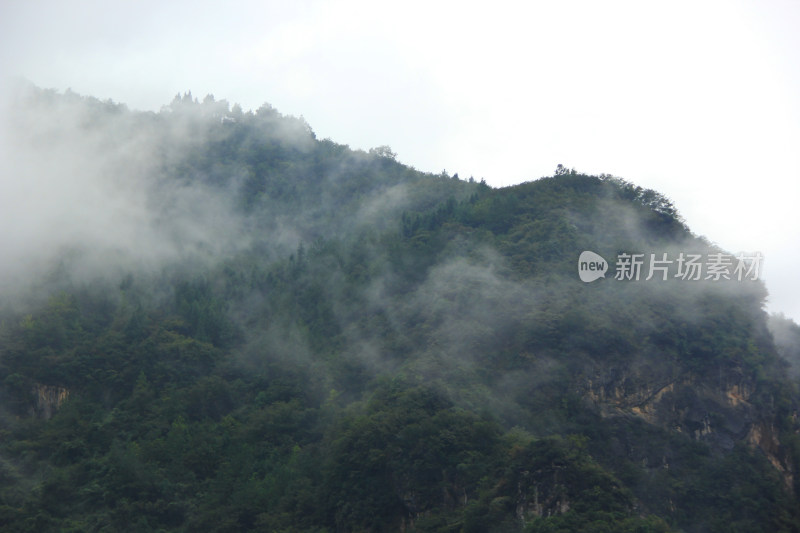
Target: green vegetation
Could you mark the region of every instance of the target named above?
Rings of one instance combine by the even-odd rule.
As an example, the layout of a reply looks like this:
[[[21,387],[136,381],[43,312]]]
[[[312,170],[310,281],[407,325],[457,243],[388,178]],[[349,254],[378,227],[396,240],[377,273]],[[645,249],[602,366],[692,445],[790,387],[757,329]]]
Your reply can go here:
[[[90,99],[38,91],[30,104],[52,109],[74,105],[92,119],[83,128],[122,116],[133,132],[158,138],[156,190],[211,191],[237,230],[227,237],[148,268],[134,264],[89,278],[73,274],[79,259],[66,252],[46,280],[34,282],[22,300],[8,299],[0,313],[0,527],[6,531],[329,531],[531,532],[800,531],[798,391],[785,359],[800,328],[784,322],[779,355],[762,306],[767,293],[760,282],[616,281],[612,276],[584,285],[575,274],[580,251],[593,250],[609,260],[621,252],[716,252],[708,242],[691,234],[668,199],[611,176],[588,176],[560,168],[555,176],[502,189],[454,176],[425,174],[400,164],[387,146],[363,152],[317,138],[303,120],[282,116],[267,105],[253,114],[208,97],[202,104],[181,96],[159,114],[141,114]],[[187,130],[203,133],[181,143],[166,132]]]

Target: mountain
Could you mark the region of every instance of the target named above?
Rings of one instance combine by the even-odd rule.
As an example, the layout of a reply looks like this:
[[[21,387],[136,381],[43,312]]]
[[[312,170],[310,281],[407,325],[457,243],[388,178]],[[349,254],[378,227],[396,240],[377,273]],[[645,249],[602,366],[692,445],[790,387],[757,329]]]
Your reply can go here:
[[[157,113],[135,112],[118,103],[24,86],[10,110],[2,162],[5,255],[0,272],[0,525],[7,531],[511,531],[800,531],[800,431],[796,366],[800,327],[785,318],[764,313],[765,287],[757,278],[757,255],[730,254],[692,233],[668,198],[612,176],[587,176],[559,166],[553,176],[505,188],[409,168],[386,146],[363,152],[317,137],[304,119],[284,116],[268,105],[250,113],[209,96],[200,103],[187,92]],[[599,273],[588,283],[581,273]]]

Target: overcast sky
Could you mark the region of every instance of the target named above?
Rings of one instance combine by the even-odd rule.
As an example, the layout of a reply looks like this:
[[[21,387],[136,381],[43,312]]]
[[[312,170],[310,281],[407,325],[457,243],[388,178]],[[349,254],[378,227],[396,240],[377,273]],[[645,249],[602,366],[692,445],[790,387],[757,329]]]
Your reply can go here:
[[[770,291],[769,311],[782,311],[800,322],[800,215],[800,1],[571,1],[523,2],[229,1],[138,1],[132,2],[0,0],[0,75],[21,76],[42,87],[73,91],[127,104],[132,109],[156,110],[187,90],[201,100],[207,93],[252,110],[268,102],[284,114],[303,115],[319,137],[363,149],[389,144],[400,160],[421,170],[484,178],[492,186],[510,185],[552,174],[558,163],[585,173],[609,173],[661,192],[672,199],[693,230],[729,250],[764,253],[763,277]]]

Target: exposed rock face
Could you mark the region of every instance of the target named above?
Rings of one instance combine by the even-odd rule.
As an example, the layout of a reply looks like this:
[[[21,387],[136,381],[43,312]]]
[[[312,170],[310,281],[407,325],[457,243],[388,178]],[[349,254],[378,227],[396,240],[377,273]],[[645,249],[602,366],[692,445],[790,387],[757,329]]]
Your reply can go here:
[[[553,465],[549,469],[545,469],[535,472],[523,471],[517,485],[517,495],[515,503],[515,514],[522,523],[532,518],[546,517],[566,513],[570,508],[570,501],[564,485],[559,483],[557,466]]]
[[[781,444],[774,423],[749,402],[756,387],[753,380],[749,379],[738,369],[726,369],[713,384],[688,372],[677,375],[669,375],[664,368],[610,368],[597,369],[582,378],[580,388],[583,397],[592,402],[603,416],[636,416],[651,424],[686,434],[693,438],[708,443],[712,448],[731,450],[737,442],[744,442],[761,450],[783,477],[788,488],[793,486],[793,466]]]
[[[785,484],[788,489],[792,489],[794,485],[794,466],[792,465],[788,455],[784,450],[779,440],[777,431],[773,424],[762,422],[751,426],[746,438],[747,443],[762,450],[771,463],[782,475]]]
[[[63,387],[35,384],[32,391],[35,403],[34,410],[36,415],[46,420],[51,418],[61,405],[69,396],[69,390]]]

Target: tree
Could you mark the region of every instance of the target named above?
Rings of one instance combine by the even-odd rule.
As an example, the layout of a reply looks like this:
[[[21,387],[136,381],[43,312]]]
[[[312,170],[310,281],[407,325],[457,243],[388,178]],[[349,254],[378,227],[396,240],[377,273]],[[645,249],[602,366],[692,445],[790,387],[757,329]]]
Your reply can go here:
[[[396,160],[397,154],[391,150],[391,148],[387,145],[382,145],[380,146],[369,149],[369,154],[378,157]]]

